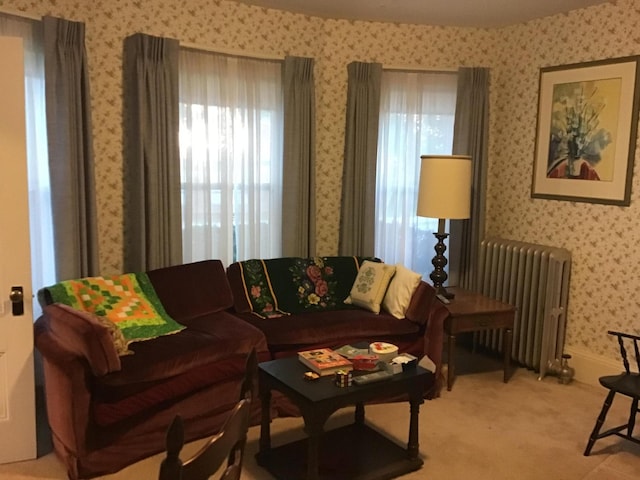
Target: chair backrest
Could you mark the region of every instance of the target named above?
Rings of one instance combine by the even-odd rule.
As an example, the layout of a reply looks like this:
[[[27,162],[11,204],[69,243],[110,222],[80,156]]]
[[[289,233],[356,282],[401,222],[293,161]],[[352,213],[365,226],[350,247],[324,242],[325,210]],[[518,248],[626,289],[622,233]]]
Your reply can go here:
[[[627,350],[625,346],[625,338],[633,346],[637,369],[640,371],[640,348],[639,344],[640,340],[640,336],[635,335],[631,334],[614,331],[609,331],[606,333],[617,337],[618,342],[620,350],[621,357],[625,370],[627,374],[631,373],[630,368],[628,357]]]
[[[258,363],[257,358],[257,354],[255,348],[250,352],[247,358],[245,368],[245,376],[242,385],[241,384],[240,399],[246,398],[251,399],[256,397],[254,390],[256,377],[257,377],[257,367]]]
[[[207,480],[219,471],[221,472],[220,480],[239,480],[241,476],[243,457],[250,417],[250,409],[251,399],[242,399],[235,406],[219,433],[209,439],[206,443],[197,453],[187,460],[181,461],[179,454],[184,442],[183,422],[179,415],[175,417],[168,431],[166,440],[167,454],[160,467],[159,480]],[[226,464],[224,470],[220,470],[225,460]]]
[[[177,414],[168,430],[166,438],[166,447],[167,455],[161,464],[159,480],[207,480],[219,471],[226,458],[227,464],[221,475],[219,480],[239,480],[241,475],[244,450],[251,414],[251,403],[254,396],[254,380],[257,375],[257,354],[253,348],[246,360],[245,374],[241,387],[239,400],[219,432],[211,438],[207,442],[196,454],[184,462],[180,459],[179,455],[184,443],[184,429],[181,417]]]

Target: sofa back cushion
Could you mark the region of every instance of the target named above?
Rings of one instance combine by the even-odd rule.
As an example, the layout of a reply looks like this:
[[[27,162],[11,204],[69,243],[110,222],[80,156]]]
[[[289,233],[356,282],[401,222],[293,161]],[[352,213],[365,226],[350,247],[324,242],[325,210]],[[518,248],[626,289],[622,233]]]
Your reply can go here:
[[[233,305],[233,297],[221,260],[207,260],[157,269],[147,272],[149,278],[167,313],[179,322],[183,323],[191,319],[228,309]]]
[[[349,294],[362,263],[366,260],[380,261],[369,257],[343,256],[330,257],[289,257],[273,259],[256,259],[232,263],[226,271],[233,293],[235,311],[239,313],[251,312],[264,318],[274,317],[289,314],[357,308],[343,303]]]

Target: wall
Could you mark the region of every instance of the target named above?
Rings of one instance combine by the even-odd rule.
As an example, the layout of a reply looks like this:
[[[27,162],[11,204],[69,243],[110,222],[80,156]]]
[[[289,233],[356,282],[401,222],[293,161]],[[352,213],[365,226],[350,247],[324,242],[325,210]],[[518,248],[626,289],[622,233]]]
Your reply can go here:
[[[640,284],[635,268],[639,254],[635,248],[640,232],[636,225],[639,175],[634,175],[632,204],[627,208],[529,198],[534,148],[539,67],[634,54],[638,53],[639,1],[625,0],[496,30],[451,28],[327,20],[254,7],[229,1],[193,0],[106,0],[87,2],[72,0],[0,0],[1,9],[25,12],[35,16],[50,14],[86,23],[93,108],[93,123],[98,197],[101,268],[104,274],[119,272],[122,267],[122,179],[121,80],[122,39],[137,32],[171,37],[208,48],[278,56],[289,54],[316,58],[317,120],[317,233],[319,254],[332,254],[337,252],[346,93],[346,65],[352,61],[377,61],[388,67],[454,69],[460,66],[491,66],[492,72],[490,154],[487,218],[488,233],[515,239],[563,246],[571,250],[574,258],[567,341],[571,349],[600,358],[614,355],[613,345],[604,337],[607,328],[632,328],[638,306],[633,293]]]
[[[599,358],[617,358],[617,345],[606,336],[607,329],[638,330],[640,305],[636,292],[640,285],[640,228],[638,221],[640,210],[640,164],[637,152],[634,173],[631,206],[625,207],[530,198],[535,143],[538,94],[539,68],[543,67],[640,54],[640,1],[622,0],[615,3],[592,7],[500,30],[492,68],[493,87],[498,92],[491,107],[491,138],[487,224],[488,232],[497,236],[565,247],[572,252],[572,270],[567,339],[568,350],[582,366],[587,359],[597,362]]]

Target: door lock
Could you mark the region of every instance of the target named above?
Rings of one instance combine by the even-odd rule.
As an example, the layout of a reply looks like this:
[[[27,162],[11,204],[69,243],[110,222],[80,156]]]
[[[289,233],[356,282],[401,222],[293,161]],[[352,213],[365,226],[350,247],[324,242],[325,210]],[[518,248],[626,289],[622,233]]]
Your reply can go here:
[[[24,298],[23,287],[19,286],[13,286],[10,293],[9,298],[12,304],[12,312],[13,316],[19,316],[24,314]]]

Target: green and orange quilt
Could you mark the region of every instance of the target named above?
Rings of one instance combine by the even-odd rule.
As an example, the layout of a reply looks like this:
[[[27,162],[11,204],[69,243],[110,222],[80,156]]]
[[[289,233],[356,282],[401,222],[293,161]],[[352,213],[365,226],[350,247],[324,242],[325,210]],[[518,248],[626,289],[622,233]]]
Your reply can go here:
[[[88,277],[80,279],[63,281],[47,288],[54,302],[66,304],[73,308],[106,318],[115,324],[122,332],[127,343],[152,339],[164,335],[176,333],[186,328],[171,318],[164,309],[146,273],[132,273],[107,277]]]

